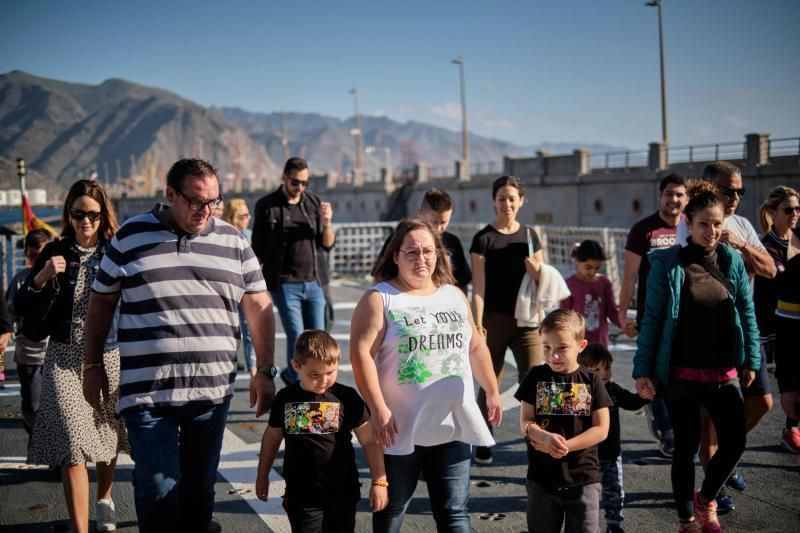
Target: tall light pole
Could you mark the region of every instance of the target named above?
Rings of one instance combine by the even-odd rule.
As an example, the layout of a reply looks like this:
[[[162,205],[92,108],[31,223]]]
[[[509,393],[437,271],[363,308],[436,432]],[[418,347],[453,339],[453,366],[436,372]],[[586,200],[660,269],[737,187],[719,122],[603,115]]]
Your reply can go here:
[[[355,157],[354,180],[354,184],[359,185],[362,183],[362,158],[361,125],[361,121],[359,112],[358,97],[358,91],[356,87],[354,87],[349,91],[354,97],[354,114],[355,126],[351,133],[354,137],[355,143]]]
[[[281,112],[282,120],[282,129],[281,142],[283,149],[283,154],[284,164],[289,158],[289,150],[288,129],[286,120],[286,116],[285,112]]]
[[[667,108],[666,99],[665,72],[662,15],[662,0],[650,0],[644,4],[651,7],[657,7],[658,11],[659,44],[660,64],[661,88],[662,134],[662,142],[666,148],[668,145]]]
[[[462,144],[463,150],[462,157],[464,161],[464,164],[468,164],[469,158],[468,130],[467,125],[467,119],[465,93],[464,60],[462,56],[460,56],[450,62],[459,66],[460,85],[461,103],[462,133]]]

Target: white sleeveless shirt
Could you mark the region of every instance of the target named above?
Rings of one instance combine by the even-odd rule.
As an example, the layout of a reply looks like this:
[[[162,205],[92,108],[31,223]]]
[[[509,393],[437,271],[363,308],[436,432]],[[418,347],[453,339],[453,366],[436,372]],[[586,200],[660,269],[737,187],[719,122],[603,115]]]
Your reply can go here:
[[[451,285],[443,285],[433,294],[426,296],[409,295],[400,291],[388,283],[382,282],[371,288],[382,297],[386,327],[383,343],[374,357],[380,385],[386,403],[396,419],[399,429],[394,446],[385,449],[384,453],[391,455],[407,455],[413,453],[415,445],[430,446],[456,441],[489,447],[495,443],[477,406],[469,357],[469,348],[472,332],[469,322],[466,304],[460,289]]]

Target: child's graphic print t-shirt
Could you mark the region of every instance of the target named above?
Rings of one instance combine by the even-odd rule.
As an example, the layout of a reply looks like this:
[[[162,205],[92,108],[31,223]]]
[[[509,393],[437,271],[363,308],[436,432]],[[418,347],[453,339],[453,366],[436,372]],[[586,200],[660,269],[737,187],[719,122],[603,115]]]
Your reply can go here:
[[[358,474],[352,442],[352,430],[367,422],[369,418],[369,410],[354,388],[336,383],[322,395],[302,389],[299,382],[278,391],[270,413],[269,426],[283,429],[285,441],[285,451],[283,467],[283,476],[286,480],[288,490],[296,489],[310,495],[328,494],[332,491],[353,491],[355,496],[359,491]]]
[[[593,426],[592,415],[595,410],[610,407],[612,403],[604,385],[596,373],[584,367],[568,374],[557,374],[546,364],[532,368],[515,393],[515,399],[534,405],[536,422],[547,431],[559,434],[569,439],[586,431]],[[570,453],[563,459],[555,459],[545,453],[535,450],[529,441],[527,447],[529,465],[527,477],[548,488],[583,486],[600,481],[597,445]]]
[[[384,304],[384,316],[386,327],[383,341],[375,356],[381,391],[400,428],[394,446],[385,449],[385,453],[391,455],[405,455],[413,453],[415,445],[430,446],[456,441],[486,446],[495,444],[476,404],[469,354],[472,334],[467,305],[462,292],[453,285],[442,285],[434,294],[422,296],[403,293],[387,282],[376,284],[373,289],[380,294]]]

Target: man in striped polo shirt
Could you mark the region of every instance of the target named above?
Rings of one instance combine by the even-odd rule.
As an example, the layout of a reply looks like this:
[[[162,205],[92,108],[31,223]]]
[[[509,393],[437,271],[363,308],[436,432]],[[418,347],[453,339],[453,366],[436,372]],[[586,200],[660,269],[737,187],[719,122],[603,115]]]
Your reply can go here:
[[[214,208],[222,202],[216,172],[210,164],[198,159],[184,159],[174,164],[167,175],[166,198],[170,205],[127,220],[112,239],[93,285],[86,324],[86,353],[84,393],[88,402],[97,408],[101,393],[108,396],[108,384],[100,355],[118,303],[121,374],[117,410],[126,422],[134,466],[135,499],[140,531],[207,531],[211,519],[215,483],[226,418],[236,375],[236,355],[240,339],[237,305],[241,304],[250,327],[260,372],[250,381],[250,402],[259,417],[268,410],[274,397],[274,314],[257,259],[248,243],[234,227],[212,216]]]

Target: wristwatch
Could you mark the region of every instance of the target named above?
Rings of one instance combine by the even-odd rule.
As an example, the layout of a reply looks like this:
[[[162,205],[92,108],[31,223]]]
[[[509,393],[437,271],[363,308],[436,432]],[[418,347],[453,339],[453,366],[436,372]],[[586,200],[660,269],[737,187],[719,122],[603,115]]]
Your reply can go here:
[[[257,368],[257,372],[273,379],[278,373],[278,368],[274,365],[265,365]]]

